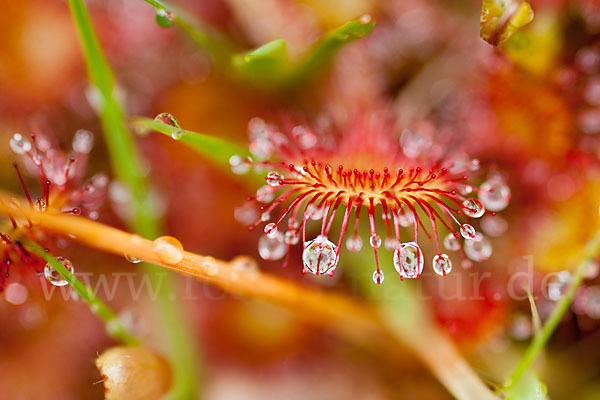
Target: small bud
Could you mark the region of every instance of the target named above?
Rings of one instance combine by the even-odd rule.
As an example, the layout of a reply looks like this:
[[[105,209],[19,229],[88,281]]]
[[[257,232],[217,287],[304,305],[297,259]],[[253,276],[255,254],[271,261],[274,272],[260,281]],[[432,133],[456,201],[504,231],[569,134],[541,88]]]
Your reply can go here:
[[[103,377],[105,392],[105,400],[119,400],[123,399],[134,400],[147,400],[158,399],[167,392],[171,384],[171,375],[170,368],[166,361],[154,351],[141,347],[115,347],[106,351],[97,358],[96,365]]]

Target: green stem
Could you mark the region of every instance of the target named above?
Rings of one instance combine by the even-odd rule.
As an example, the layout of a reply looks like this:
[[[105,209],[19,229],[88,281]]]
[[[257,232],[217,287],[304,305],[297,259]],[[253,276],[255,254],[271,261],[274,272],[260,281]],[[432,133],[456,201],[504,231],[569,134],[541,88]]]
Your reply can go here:
[[[115,312],[94,294],[93,290],[83,283],[59,261],[34,242],[28,241],[24,243],[26,249],[36,254],[41,257],[57,271],[69,284],[89,306],[92,311],[100,318],[104,321],[107,333],[116,340],[128,345],[135,345],[139,344],[139,339],[129,332],[127,330]]]
[[[591,259],[595,257],[600,248],[600,231],[598,231],[595,237],[588,242],[584,251],[584,255],[583,259],[578,266],[565,293],[564,297],[557,303],[554,310],[543,326],[539,333],[535,336],[518,364],[510,376],[507,383],[503,389],[506,390],[513,388],[535,360],[538,355],[550,338],[573,300],[576,292],[584,279],[585,271]]]
[[[133,207],[133,218],[128,222],[132,230],[147,238],[157,237],[160,230],[158,220],[152,207],[140,157],[132,136],[127,128],[125,115],[120,105],[114,96],[115,80],[111,69],[105,57],[95,32],[88,12],[83,0],[69,0],[69,4],[79,35],[90,81],[98,91],[99,103],[99,113],[115,176],[129,188],[132,198],[130,203]],[[159,266],[145,265],[153,287],[158,288],[158,310],[168,346],[174,370],[174,384],[168,398],[177,399],[196,399],[198,370],[194,343],[188,330],[180,308],[176,302],[170,300],[168,296],[177,291],[167,275],[163,281]]]
[[[188,14],[184,11],[161,0],[143,0],[147,3],[151,5],[158,10],[164,10],[173,14],[173,22],[196,43],[207,51],[207,53],[217,65],[224,67],[229,67],[231,56],[236,50],[234,45],[226,38]]]

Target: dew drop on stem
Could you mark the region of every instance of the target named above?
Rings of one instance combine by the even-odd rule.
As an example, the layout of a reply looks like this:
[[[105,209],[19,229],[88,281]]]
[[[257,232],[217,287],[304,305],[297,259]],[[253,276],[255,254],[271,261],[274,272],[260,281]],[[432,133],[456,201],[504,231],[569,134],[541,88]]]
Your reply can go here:
[[[183,247],[179,240],[171,236],[161,236],[153,241],[153,249],[158,255],[161,261],[168,264],[175,264],[179,263],[182,259],[184,254]]]

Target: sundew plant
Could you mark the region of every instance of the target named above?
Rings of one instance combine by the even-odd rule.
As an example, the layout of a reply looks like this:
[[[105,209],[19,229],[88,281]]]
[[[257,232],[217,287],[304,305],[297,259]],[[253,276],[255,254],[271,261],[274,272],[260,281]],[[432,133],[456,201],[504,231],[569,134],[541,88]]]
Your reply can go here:
[[[474,2],[383,0],[217,0],[212,2],[141,0],[34,0],[4,5],[0,59],[1,183],[0,202],[0,399],[350,399],[596,399],[600,394],[600,294],[599,273],[600,211],[600,6],[588,0],[553,1],[497,0]]]

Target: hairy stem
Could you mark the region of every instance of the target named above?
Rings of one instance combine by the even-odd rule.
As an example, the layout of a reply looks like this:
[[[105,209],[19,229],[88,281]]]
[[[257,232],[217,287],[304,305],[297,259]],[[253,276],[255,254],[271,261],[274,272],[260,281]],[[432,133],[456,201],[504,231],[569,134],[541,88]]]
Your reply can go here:
[[[585,275],[585,271],[589,263],[598,253],[600,249],[600,231],[598,231],[595,236],[587,243],[582,260],[578,266],[565,293],[563,298],[557,303],[555,308],[539,332],[534,338],[508,379],[507,383],[503,389],[507,390],[514,387],[519,381],[535,360],[538,355],[550,338],[573,300],[576,292],[583,281]]]
[[[104,321],[107,333],[116,340],[128,345],[135,345],[139,344],[139,339],[129,332],[127,330],[113,310],[95,295],[92,289],[88,287],[83,283],[59,261],[34,242],[28,240],[23,243],[27,249],[42,258],[56,270],[69,284],[89,306],[90,308],[98,317]]]
[[[126,254],[212,284],[228,292],[264,300],[290,310],[301,319],[332,331],[342,338],[374,351],[384,358],[397,359],[406,358],[406,348],[410,349],[454,395],[461,399],[469,399],[454,378],[458,376],[469,376],[468,384],[475,382],[476,377],[445,336],[436,333],[434,325],[423,325],[421,320],[410,317],[398,326],[390,316],[368,305],[339,294],[308,288],[281,278],[262,273],[251,258],[243,256],[227,261],[183,251],[182,259],[175,263],[165,262],[173,257],[156,247],[152,241],[82,217],[60,214],[40,213],[32,209],[14,209],[8,206],[11,195],[0,193],[0,214],[33,218],[41,229],[60,235],[69,235],[81,243],[120,256]],[[435,360],[438,353],[454,368],[458,367],[460,371],[450,377],[444,366]],[[480,381],[470,393],[480,393],[480,399],[491,398]],[[393,313],[418,312],[414,310],[404,310],[395,308]],[[391,318],[387,323],[382,322],[381,314]],[[415,338],[421,343],[415,347]],[[408,321],[419,324],[413,326]]]

